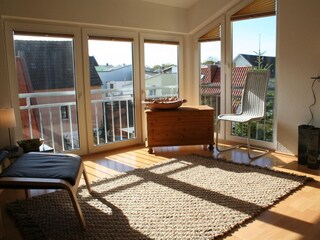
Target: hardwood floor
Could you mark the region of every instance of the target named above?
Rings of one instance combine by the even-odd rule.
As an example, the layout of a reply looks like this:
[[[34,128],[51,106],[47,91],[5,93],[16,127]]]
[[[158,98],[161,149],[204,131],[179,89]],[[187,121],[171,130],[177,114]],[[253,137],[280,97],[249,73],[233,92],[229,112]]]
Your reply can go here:
[[[149,154],[148,149],[142,146],[136,146],[128,148],[85,156],[83,156],[87,172],[91,181],[95,181],[101,178],[112,177],[120,172],[124,172],[139,168],[148,167],[179,155],[184,155],[190,153],[196,153],[208,156],[220,156],[232,161],[268,167],[278,170],[302,175],[306,175],[315,179],[302,188],[260,215],[254,220],[227,237],[228,240],[275,239],[286,239],[294,240],[298,239],[320,239],[320,171],[309,169],[306,166],[298,165],[296,157],[271,152],[265,156],[254,161],[249,161],[245,151],[241,150],[233,150],[219,155],[217,152],[212,153],[201,146],[171,147],[163,147],[155,148],[154,154]],[[0,194],[0,204],[2,212],[3,224],[3,239],[22,239],[20,234],[14,223],[4,210],[5,203],[24,197],[23,191],[13,190],[6,190]],[[32,190],[30,195],[37,195],[46,192],[39,190]]]

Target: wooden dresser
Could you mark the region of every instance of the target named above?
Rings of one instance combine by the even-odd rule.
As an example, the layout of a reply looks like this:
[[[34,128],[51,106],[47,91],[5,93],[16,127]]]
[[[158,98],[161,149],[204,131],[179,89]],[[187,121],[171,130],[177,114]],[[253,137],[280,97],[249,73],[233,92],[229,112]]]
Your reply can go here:
[[[213,150],[214,138],[214,109],[208,106],[203,106],[183,106],[177,109],[171,110],[147,110],[145,111],[147,119],[147,146],[149,149],[149,153],[153,153],[153,147],[162,146],[198,145],[208,145],[210,150]]]

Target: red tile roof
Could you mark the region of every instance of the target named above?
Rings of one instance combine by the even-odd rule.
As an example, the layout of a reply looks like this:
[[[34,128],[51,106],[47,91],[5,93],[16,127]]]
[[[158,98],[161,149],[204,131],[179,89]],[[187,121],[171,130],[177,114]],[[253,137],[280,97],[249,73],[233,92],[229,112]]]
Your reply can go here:
[[[221,93],[221,74],[220,67],[213,65],[201,68],[201,76],[202,76],[201,80],[200,95],[206,95],[219,96]],[[242,91],[247,73],[252,67],[235,67],[232,71],[232,92],[233,100],[232,104],[234,111],[238,107],[242,93]]]
[[[236,112],[237,109],[239,105],[240,105],[242,92],[247,74],[247,72],[252,68],[250,67],[234,67],[232,73],[232,104],[233,112]]]

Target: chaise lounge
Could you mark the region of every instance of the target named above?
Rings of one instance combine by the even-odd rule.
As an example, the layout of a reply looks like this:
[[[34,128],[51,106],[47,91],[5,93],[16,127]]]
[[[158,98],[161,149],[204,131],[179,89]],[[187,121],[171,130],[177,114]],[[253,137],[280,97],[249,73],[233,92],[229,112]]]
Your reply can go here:
[[[4,162],[7,157],[7,152],[3,151],[0,151],[0,163],[2,167],[2,172],[0,175],[0,189],[63,189],[67,191],[70,197],[78,219],[82,227],[86,228],[86,223],[76,196],[78,187],[82,174],[83,174],[86,185],[90,193],[92,192],[90,185],[82,160],[79,156],[72,154],[59,154],[35,152],[25,153],[12,162],[6,169],[4,166]]]

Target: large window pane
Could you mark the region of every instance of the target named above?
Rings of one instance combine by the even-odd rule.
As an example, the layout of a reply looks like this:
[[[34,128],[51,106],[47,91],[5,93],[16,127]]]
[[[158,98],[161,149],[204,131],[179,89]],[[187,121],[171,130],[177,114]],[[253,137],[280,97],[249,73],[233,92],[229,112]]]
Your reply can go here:
[[[52,36],[48,35],[38,36],[14,33],[14,43],[16,60],[21,118],[24,139],[36,138],[40,137],[44,139],[44,144],[51,147],[57,152],[79,149],[79,138],[76,93],[76,81],[74,71],[74,60],[73,37],[67,36]]]
[[[257,18],[235,21],[232,22],[233,36],[233,57],[232,80],[232,111],[235,113],[241,109],[240,101],[246,75],[249,69],[266,68],[270,70],[270,78],[267,96],[267,113],[265,118],[256,124],[252,124],[251,137],[253,139],[271,142],[273,141],[273,121],[275,89],[275,72],[276,32],[276,19],[275,15],[270,17]],[[247,136],[247,124],[234,124],[232,126],[232,135],[239,136]]]
[[[214,108],[216,116],[220,115],[221,79],[221,50],[220,29],[220,25],[213,29],[199,39],[200,55],[200,88],[199,86],[200,94],[200,104],[210,106]],[[205,38],[207,40],[201,40]]]
[[[91,85],[90,91],[91,95],[92,121],[92,125],[94,141],[94,145],[102,145],[114,142],[131,139],[136,137],[135,132],[134,99],[133,63],[132,61],[133,57],[132,53],[133,49],[132,44],[132,40],[128,39],[107,39],[90,37],[89,42],[90,81],[96,83]]]
[[[178,43],[165,43],[145,42],[144,46],[145,48],[145,80],[146,98],[159,98],[174,97],[178,97],[179,93],[178,72]]]

